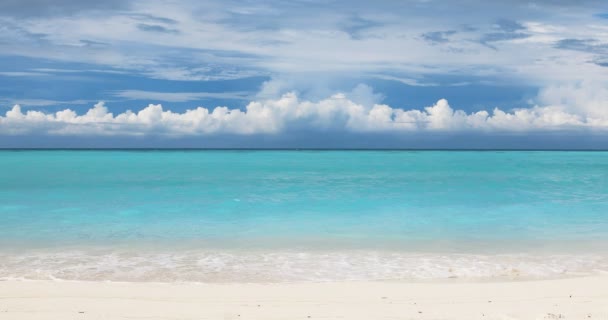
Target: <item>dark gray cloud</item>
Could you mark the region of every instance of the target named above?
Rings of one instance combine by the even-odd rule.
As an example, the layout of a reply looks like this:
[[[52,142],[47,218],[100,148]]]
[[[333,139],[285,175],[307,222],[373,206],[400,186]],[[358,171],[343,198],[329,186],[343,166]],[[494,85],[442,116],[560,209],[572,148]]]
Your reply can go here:
[[[150,32],[166,33],[175,34],[179,33],[179,31],[175,29],[168,28],[161,25],[153,24],[145,24],[141,23],[137,25],[137,28],[143,31]]]
[[[130,1],[126,0],[105,0],[101,1],[91,0],[2,0],[0,3],[0,15],[4,16],[21,17],[57,15],[67,15],[90,10],[120,10],[127,9],[130,5]]]
[[[457,33],[455,30],[450,30],[446,31],[442,31],[428,32],[421,35],[422,39],[432,44],[440,44],[449,42],[449,37],[454,34]]]

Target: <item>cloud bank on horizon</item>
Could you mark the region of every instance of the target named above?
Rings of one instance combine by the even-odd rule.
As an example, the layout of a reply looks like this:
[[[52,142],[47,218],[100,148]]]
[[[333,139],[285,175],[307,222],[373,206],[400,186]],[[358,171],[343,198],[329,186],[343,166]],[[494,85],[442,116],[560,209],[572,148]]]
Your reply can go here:
[[[246,105],[245,110],[218,107],[211,109],[200,107],[179,113],[163,109],[161,104],[151,104],[137,112],[130,111],[114,115],[101,101],[81,116],[71,109],[48,113],[30,110],[24,113],[19,105],[15,105],[4,117],[0,117],[0,133],[13,135],[39,133],[58,135],[142,135],[151,134],[172,136],[222,134],[277,134],[291,129],[360,132],[425,131],[508,131],[582,129],[608,130],[608,112],[601,107],[608,97],[608,91],[599,89],[604,94],[595,101],[581,101],[576,99],[581,95],[586,96],[582,88],[561,88],[550,89],[543,93],[548,101],[573,101],[575,105],[559,104],[516,109],[509,113],[497,108],[489,112],[484,110],[472,113],[453,109],[445,98],[421,110],[405,110],[382,104],[365,105],[351,100],[344,94],[340,93],[316,102],[300,100],[295,93],[288,93],[275,100],[253,101]],[[360,84],[353,92],[358,100],[373,97],[373,93],[369,87]]]
[[[73,1],[10,0],[0,4],[0,135],[17,139],[21,136],[142,136],[155,135],[174,137],[227,134],[246,135],[278,135],[303,131],[401,134],[405,132],[538,132],[605,131],[608,127],[608,10],[603,1],[585,0],[576,2],[556,0],[477,1],[417,0],[369,2],[333,0],[265,1],[228,0],[188,1]]]

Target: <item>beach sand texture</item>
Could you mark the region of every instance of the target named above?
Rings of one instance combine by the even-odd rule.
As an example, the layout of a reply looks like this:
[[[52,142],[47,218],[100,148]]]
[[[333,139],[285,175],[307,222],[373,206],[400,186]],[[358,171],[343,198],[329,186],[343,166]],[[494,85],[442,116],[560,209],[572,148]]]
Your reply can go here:
[[[501,282],[436,282],[430,283],[374,282],[240,284],[152,283],[84,282],[59,281],[0,281],[0,320],[82,319],[265,319],[510,319],[608,319],[608,276],[591,277],[535,281]]]

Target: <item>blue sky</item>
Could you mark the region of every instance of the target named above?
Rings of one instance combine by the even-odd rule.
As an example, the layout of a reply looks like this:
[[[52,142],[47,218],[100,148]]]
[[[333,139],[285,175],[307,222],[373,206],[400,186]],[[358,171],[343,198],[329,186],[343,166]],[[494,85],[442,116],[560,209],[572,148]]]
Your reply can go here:
[[[166,147],[308,147],[607,148],[608,128],[608,6],[602,1],[537,0],[485,1],[472,0],[334,1],[133,1],[7,0],[0,2],[0,147]]]

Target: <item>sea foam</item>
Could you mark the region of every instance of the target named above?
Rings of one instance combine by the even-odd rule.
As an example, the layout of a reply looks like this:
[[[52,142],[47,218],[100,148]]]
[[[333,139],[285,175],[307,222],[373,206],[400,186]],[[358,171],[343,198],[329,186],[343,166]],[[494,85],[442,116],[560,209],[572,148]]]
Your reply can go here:
[[[600,255],[543,255],[513,254],[491,255],[456,254],[422,254],[395,252],[364,251],[321,252],[271,251],[242,252],[236,251],[131,252],[99,252],[74,251],[52,252],[47,251],[0,255],[0,278],[84,280],[91,281],[198,282],[277,282],[394,280],[411,281],[453,279],[472,280],[511,280],[542,279],[591,275],[608,271],[608,257]]]

